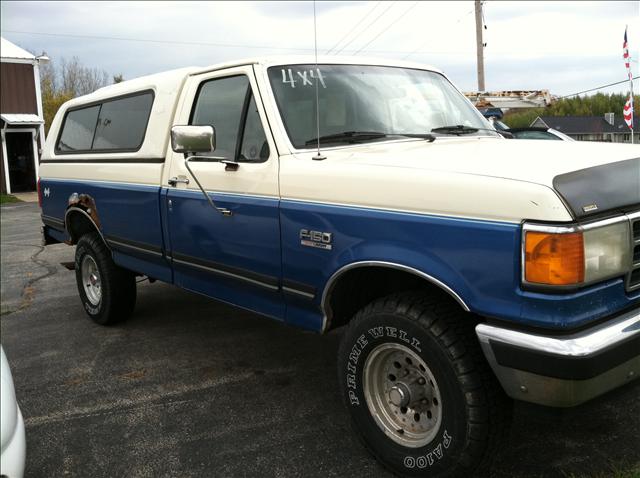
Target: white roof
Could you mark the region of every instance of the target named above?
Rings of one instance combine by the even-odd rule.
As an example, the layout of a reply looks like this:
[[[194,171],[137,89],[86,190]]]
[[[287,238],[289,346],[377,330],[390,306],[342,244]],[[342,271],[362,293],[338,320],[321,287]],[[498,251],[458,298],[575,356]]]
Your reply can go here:
[[[187,76],[244,65],[260,64],[266,67],[287,64],[312,64],[316,61],[314,56],[290,56],[267,56],[243,59],[202,67],[186,67],[153,74],[128,80],[101,88],[87,95],[73,99],[69,105],[71,106],[130,92],[163,84],[166,87],[173,87],[182,83]],[[441,71],[429,65],[413,62],[365,57],[339,56],[318,56],[318,64],[350,64],[391,66],[424,69],[442,73]]]
[[[11,125],[16,124],[43,124],[44,120],[36,114],[2,114],[0,116],[2,120]]]
[[[385,58],[364,57],[333,55],[319,55],[317,59],[318,64],[346,64],[401,67],[423,69],[434,71],[441,73],[441,70],[425,64],[408,61]],[[235,61],[207,66],[191,74],[196,74],[236,66],[251,64],[260,64],[266,67],[290,64],[313,64],[317,61],[314,55],[286,55],[284,56],[265,56],[243,59]]]
[[[1,36],[0,49],[0,56],[3,61],[6,60],[16,59],[25,60],[35,60],[35,56],[27,51],[23,49],[2,37]]]

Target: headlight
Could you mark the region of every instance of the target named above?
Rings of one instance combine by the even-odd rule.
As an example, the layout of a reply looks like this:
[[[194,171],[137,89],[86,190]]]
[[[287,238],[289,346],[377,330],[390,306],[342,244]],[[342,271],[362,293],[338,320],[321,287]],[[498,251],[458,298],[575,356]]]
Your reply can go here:
[[[528,284],[559,286],[575,286],[589,284],[600,280],[625,274],[629,270],[631,258],[629,222],[625,216],[584,225],[568,226],[547,226],[535,224],[523,224],[523,283]]]

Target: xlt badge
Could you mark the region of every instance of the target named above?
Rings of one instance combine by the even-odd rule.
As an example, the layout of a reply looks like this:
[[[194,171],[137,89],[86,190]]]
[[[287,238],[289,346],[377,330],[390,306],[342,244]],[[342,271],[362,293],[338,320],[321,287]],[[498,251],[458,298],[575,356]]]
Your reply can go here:
[[[323,249],[328,250],[332,250],[332,234],[330,233],[318,231],[312,231],[305,229],[301,229],[299,234],[301,245],[311,247]]]

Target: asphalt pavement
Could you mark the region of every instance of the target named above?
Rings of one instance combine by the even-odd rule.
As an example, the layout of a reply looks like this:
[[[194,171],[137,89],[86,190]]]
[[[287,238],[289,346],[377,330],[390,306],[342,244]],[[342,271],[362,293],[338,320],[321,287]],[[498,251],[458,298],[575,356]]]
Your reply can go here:
[[[74,248],[65,245],[41,246],[39,211],[36,203],[18,203],[1,207],[1,339],[13,373],[18,400],[25,418],[28,451],[26,477],[76,476],[81,477],[391,477],[367,454],[350,430],[349,419],[339,396],[336,375],[336,355],[340,331],[321,337],[160,283],[139,282],[137,309],[131,320],[113,327],[95,326],[85,315],[77,294],[74,274],[59,263],[73,261]],[[552,412],[517,404],[511,433],[495,463],[493,477],[524,477],[640,475],[640,385],[632,384],[576,409]]]

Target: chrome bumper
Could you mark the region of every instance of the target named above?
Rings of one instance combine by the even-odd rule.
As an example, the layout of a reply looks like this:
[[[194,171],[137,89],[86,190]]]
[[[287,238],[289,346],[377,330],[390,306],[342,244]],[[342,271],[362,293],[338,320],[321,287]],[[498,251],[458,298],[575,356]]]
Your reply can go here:
[[[476,332],[484,353],[494,372],[508,395],[515,399],[549,406],[566,407],[577,405],[633,380],[640,375],[640,307],[598,325],[570,335],[552,336],[518,331],[481,323],[476,326]]]

